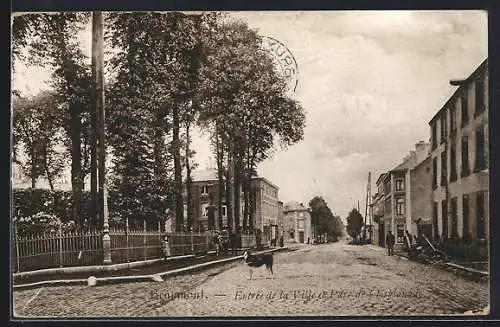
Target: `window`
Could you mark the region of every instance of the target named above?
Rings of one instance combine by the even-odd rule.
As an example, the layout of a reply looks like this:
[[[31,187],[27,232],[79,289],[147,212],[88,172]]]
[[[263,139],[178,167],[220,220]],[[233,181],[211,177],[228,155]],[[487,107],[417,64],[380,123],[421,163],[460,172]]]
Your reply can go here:
[[[465,91],[461,98],[461,126],[463,127],[467,124],[469,120],[468,107],[468,99],[467,94]]]
[[[405,211],[405,202],[404,198],[398,198],[396,201],[396,214],[399,215],[404,215]]]
[[[450,181],[456,181],[457,179],[457,171],[456,152],[456,144],[454,141],[451,143],[450,156]]]
[[[457,198],[455,197],[451,199],[451,236],[453,237],[457,237],[458,235],[458,226],[457,207]]]
[[[475,100],[476,98],[475,116],[476,116],[483,112],[485,109],[485,99],[484,95],[485,91],[484,78],[483,76],[480,76],[478,80],[476,81],[475,86]]]
[[[448,219],[447,204],[446,200],[443,200],[441,203],[442,215],[442,236],[445,238],[449,237],[448,236]]]
[[[221,209],[222,213],[222,216],[226,216],[227,214],[227,207],[226,205],[222,205]]]
[[[389,182],[384,183],[384,192],[386,195],[391,193],[391,184],[389,179]]]
[[[440,122],[441,134],[440,138],[440,142],[443,143],[445,142],[447,136],[446,111],[445,111],[443,116],[441,117]]]
[[[391,200],[389,198],[387,201],[386,199],[385,206],[385,210],[386,214],[390,215],[392,212]]]
[[[437,157],[434,157],[433,160],[433,175],[432,188],[435,189],[437,188]]]
[[[208,187],[207,185],[203,185],[201,190],[201,194],[205,195],[208,194]]]
[[[456,124],[456,107],[454,103],[450,108],[450,134],[454,135],[456,132],[457,127]]]
[[[403,191],[404,189],[404,179],[397,179],[396,182],[396,191]]]
[[[482,125],[476,132],[475,136],[476,142],[476,150],[475,167],[475,171],[480,171],[486,169],[486,160],[484,142],[484,128]]]
[[[304,228],[304,221],[305,220],[302,219],[298,220],[298,228],[299,230],[303,230]]]
[[[463,136],[462,140],[461,159],[461,177],[465,177],[469,175],[469,163],[468,158],[469,160],[468,147],[468,138],[467,136]]]
[[[443,151],[441,154],[441,178],[440,185],[444,186],[447,182],[447,155],[446,151]]]
[[[463,231],[462,235],[463,237],[468,235],[469,231],[469,195],[465,194],[464,193],[462,201],[463,211]]]
[[[484,193],[482,192],[478,192],[477,195],[477,238],[480,239],[484,239],[485,237],[485,220],[484,199]]]
[[[397,244],[398,243],[403,243],[404,241],[404,224],[397,224],[396,229]]]
[[[437,125],[435,120],[432,124],[431,129],[432,137],[431,135],[432,143],[432,149],[435,149],[437,146]]]
[[[202,213],[202,217],[208,217],[208,204],[202,204],[201,213]]]
[[[432,215],[433,223],[435,234],[437,234],[438,228],[438,204],[437,202],[433,202],[432,211]]]

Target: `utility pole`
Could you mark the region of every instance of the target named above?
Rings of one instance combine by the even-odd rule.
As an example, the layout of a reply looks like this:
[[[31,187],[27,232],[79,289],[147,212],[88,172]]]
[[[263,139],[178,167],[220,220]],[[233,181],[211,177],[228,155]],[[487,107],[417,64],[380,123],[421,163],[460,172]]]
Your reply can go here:
[[[97,150],[98,156],[97,160],[98,166],[98,195],[99,199],[98,204],[99,219],[103,224],[103,253],[104,255],[103,264],[111,264],[110,239],[107,206],[107,196],[105,178],[105,161],[106,157],[105,134],[105,119],[104,96],[104,70],[103,31],[103,19],[102,12],[97,11],[92,14],[92,93],[95,97],[92,97],[92,108],[95,108],[96,120],[97,121],[96,128],[98,139],[98,146]]]
[[[364,233],[363,235],[366,240],[367,232],[367,225],[368,209],[370,205],[369,206],[369,201],[371,198],[371,172],[369,172],[368,177],[367,190],[366,197],[365,210],[364,229]]]
[[[91,131],[90,136],[91,145],[90,143],[91,151],[91,205],[90,220],[93,226],[96,227],[100,221],[98,211],[99,206],[98,203],[99,200],[98,195],[98,155],[97,151],[98,143],[98,104],[97,106],[98,98],[97,66],[98,56],[97,46],[98,42],[98,35],[95,31],[94,25],[95,25],[93,20],[92,33],[91,75]]]

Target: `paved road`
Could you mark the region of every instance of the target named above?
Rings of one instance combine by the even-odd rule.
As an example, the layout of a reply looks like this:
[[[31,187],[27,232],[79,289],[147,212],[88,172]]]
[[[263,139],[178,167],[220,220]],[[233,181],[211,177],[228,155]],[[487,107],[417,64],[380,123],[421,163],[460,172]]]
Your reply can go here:
[[[14,292],[14,309],[17,316],[43,317],[126,316],[142,317],[153,316],[249,316],[270,315],[274,316],[293,315],[299,316],[368,315],[438,315],[457,314],[470,310],[483,308],[489,304],[489,285],[462,279],[447,271],[405,260],[395,256],[389,257],[379,249],[367,246],[351,246],[339,243],[313,246],[306,246],[295,252],[275,254],[275,274],[270,278],[264,269],[254,272],[253,280],[248,280],[248,269],[243,263],[235,263],[191,275],[179,276],[160,282],[147,282],[99,286],[95,287],[79,286],[48,287]]]

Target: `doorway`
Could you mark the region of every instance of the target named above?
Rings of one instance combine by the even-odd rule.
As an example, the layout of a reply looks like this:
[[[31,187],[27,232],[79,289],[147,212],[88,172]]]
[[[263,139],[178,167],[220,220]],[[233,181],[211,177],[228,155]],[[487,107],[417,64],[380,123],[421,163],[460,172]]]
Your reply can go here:
[[[385,247],[385,225],[382,221],[380,224],[379,222],[379,236],[378,234],[379,242],[379,246],[384,247]]]
[[[301,231],[299,233],[299,241],[300,243],[304,243],[304,233],[305,232]]]

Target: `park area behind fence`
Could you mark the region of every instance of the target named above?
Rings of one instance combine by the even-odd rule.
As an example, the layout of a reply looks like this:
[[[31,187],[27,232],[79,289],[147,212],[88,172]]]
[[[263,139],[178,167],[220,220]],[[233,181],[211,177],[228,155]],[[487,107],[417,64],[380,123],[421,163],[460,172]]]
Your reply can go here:
[[[19,236],[14,231],[14,238],[12,244],[12,268],[14,272],[20,272],[51,268],[97,265],[103,265],[103,231],[98,229],[82,231],[59,231],[37,235]],[[166,233],[159,230],[142,230],[110,229],[111,260],[113,264],[164,258],[163,243],[167,238],[171,256],[177,256],[206,253],[211,250],[215,249],[214,234],[210,232],[202,233]],[[241,235],[241,242],[237,247],[250,248],[256,244],[254,235]]]

